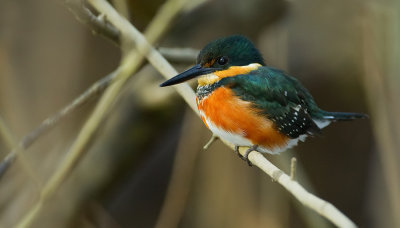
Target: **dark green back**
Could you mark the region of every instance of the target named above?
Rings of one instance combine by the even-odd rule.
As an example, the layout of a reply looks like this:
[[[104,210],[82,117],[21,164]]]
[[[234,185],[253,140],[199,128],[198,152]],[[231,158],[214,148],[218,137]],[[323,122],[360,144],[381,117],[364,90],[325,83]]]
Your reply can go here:
[[[268,67],[259,67],[261,68],[244,75],[239,75],[232,77],[224,78],[219,81],[216,86],[223,86],[231,88],[237,96],[246,101],[252,102],[256,108],[262,110],[259,115],[264,115],[270,119],[276,124],[276,129],[292,138],[296,138],[300,135],[305,134],[317,134],[321,131],[312,119],[323,119],[323,115],[321,110],[317,106],[309,92],[294,78],[285,74],[283,71]]]

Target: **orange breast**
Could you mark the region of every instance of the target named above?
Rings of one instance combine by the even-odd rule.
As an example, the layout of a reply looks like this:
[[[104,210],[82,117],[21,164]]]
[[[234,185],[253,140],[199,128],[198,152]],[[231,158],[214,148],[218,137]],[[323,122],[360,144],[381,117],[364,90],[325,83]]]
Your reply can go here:
[[[254,144],[262,146],[268,149],[272,149],[278,147],[282,147],[286,145],[289,138],[276,130],[273,126],[273,122],[257,113],[257,111],[249,102],[243,101],[234,95],[232,91],[223,87],[219,87],[208,96],[199,101],[197,99],[197,105],[200,112],[203,112],[207,119],[213,123],[216,126],[227,131],[241,135],[249,140]],[[206,120],[202,117],[203,122],[207,125]]]

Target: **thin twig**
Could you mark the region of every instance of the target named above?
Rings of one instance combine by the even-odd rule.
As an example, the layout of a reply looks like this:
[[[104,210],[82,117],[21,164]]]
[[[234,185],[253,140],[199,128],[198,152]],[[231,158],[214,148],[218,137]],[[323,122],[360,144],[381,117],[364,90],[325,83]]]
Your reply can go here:
[[[120,34],[119,30],[105,20],[105,18],[100,15],[96,16],[85,6],[85,2],[82,0],[64,0],[65,5],[76,17],[78,21],[89,26],[95,34],[101,35],[113,42],[114,44],[119,45],[120,41]]]
[[[18,154],[25,150],[42,135],[52,129],[59,121],[63,119],[71,113],[76,110],[84,104],[91,98],[100,93],[103,92],[116,76],[116,70],[101,79],[95,83],[88,89],[82,94],[78,97],[70,104],[65,107],[55,114],[51,116],[46,119],[37,127],[32,131],[23,137],[16,147],[4,158],[0,164],[0,179],[8,169],[15,159]]]
[[[17,145],[17,141],[15,137],[1,116],[0,117],[0,134],[4,140],[6,145],[7,149],[11,149],[16,147]],[[24,156],[20,157],[19,161],[21,164],[27,175],[29,175],[36,185],[38,187],[42,186],[39,180],[33,171],[32,167],[30,165],[25,158]],[[0,164],[0,178],[3,170],[4,172],[4,169]],[[7,155],[6,158],[8,157]]]
[[[209,141],[203,146],[203,149],[206,150],[210,147],[212,143],[216,141],[218,138],[219,140],[218,136],[217,136],[213,134]]]
[[[290,173],[290,177],[292,181],[295,181],[296,179],[296,167],[297,159],[294,157],[292,157],[291,160]]]

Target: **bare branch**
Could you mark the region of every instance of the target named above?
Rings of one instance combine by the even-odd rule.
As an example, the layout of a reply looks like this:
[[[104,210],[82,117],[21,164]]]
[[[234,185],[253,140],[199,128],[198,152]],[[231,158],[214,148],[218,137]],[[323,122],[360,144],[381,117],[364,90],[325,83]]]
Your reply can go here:
[[[0,134],[4,140],[8,149],[15,148],[17,147],[17,142],[15,137],[1,116],[0,117]],[[41,186],[40,183],[39,179],[38,179],[33,171],[32,167],[31,167],[23,156],[22,155],[19,159],[19,160],[22,166],[25,171],[31,178],[37,186]],[[11,157],[10,158],[10,154],[8,154],[0,166],[0,178],[3,172],[4,173],[6,167],[2,165],[4,161],[5,164],[9,164],[8,161],[13,161],[15,156]]]
[[[339,227],[356,227],[356,225],[346,216],[342,213],[334,206],[330,203],[317,197],[306,190],[296,181],[291,180],[291,178],[278,168],[270,162],[261,154],[253,151],[249,155],[249,159],[253,164],[261,169],[276,181],[284,187],[296,198],[304,205],[310,208],[323,216]]]
[[[119,30],[105,20],[105,19],[102,15],[96,16],[87,8],[83,0],[64,0],[64,3],[69,10],[75,15],[78,21],[89,26],[95,34],[101,35],[107,38],[119,46],[120,38],[120,34]]]

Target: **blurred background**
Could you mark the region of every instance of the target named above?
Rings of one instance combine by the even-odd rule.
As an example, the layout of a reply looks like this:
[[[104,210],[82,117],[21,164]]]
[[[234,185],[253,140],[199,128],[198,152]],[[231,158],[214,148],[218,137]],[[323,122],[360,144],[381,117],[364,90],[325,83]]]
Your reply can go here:
[[[263,55],[268,65],[283,69],[299,79],[310,91],[321,108],[331,111],[363,112],[369,115],[371,119],[332,124],[323,131],[323,136],[309,139],[292,150],[277,156],[265,156],[283,170],[289,172],[290,159],[295,156],[298,161],[298,181],[313,193],[330,202],[361,227],[400,227],[400,139],[400,105],[399,100],[400,90],[400,5],[399,1],[357,0],[300,0],[296,1],[270,0],[199,0],[190,2],[190,7],[180,14],[156,47],[187,47],[199,49],[213,39],[233,34],[242,34],[252,39]],[[130,79],[116,103],[70,176],[44,206],[32,227],[233,227],[334,227],[329,222],[300,204],[282,187],[255,167],[250,167],[221,142],[215,142],[206,152],[202,148],[212,134],[172,89],[157,87],[164,80],[150,65],[144,64],[139,71]],[[92,84],[116,68],[121,56],[119,47],[108,40],[93,34],[89,28],[77,21],[61,1],[1,0],[0,5],[0,155],[2,160],[20,139],[47,118],[71,102]],[[40,190],[62,161],[99,98],[94,98],[40,138],[22,154],[0,180],[0,227],[13,227],[40,197]],[[127,0],[111,2],[120,6],[136,28],[144,30],[164,1]],[[179,72],[194,63],[193,59],[171,62]]]

